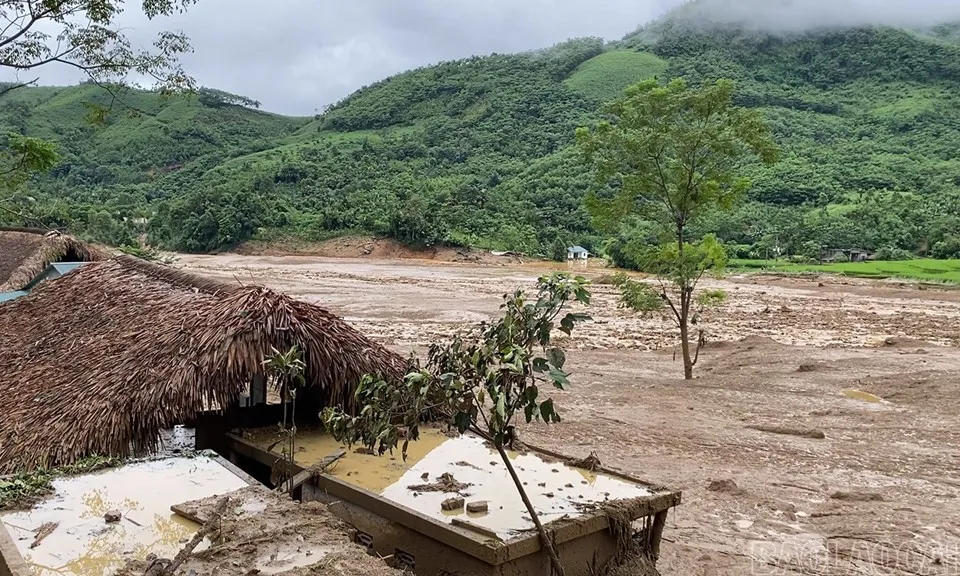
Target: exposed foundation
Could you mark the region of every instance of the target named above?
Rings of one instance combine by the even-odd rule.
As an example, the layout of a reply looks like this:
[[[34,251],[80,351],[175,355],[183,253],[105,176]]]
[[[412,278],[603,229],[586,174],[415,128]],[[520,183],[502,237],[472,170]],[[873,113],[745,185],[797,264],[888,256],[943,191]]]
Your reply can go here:
[[[549,574],[549,563],[534,527],[498,453],[478,437],[449,437],[439,430],[424,429],[419,440],[410,443],[407,461],[398,453],[376,456],[351,450],[331,468],[303,484],[293,495],[305,501],[317,500],[330,504],[330,510],[357,529],[356,539],[372,553],[391,558],[396,566],[409,568],[419,575],[458,574]],[[605,566],[624,548],[623,533],[631,526],[651,558],[656,559],[668,509],[679,504],[681,493],[650,485],[609,470],[588,471],[565,464],[568,457],[533,448],[522,454],[508,454],[530,498],[552,536],[568,576],[590,576]],[[235,410],[224,420],[205,420],[222,432],[216,435],[201,417],[197,432],[198,449],[212,447],[255,477],[268,480],[271,468],[281,459],[279,445],[269,449],[278,439],[276,421],[268,421],[277,409],[272,405]],[[304,471],[343,447],[317,429],[298,428],[295,469]],[[467,504],[487,503],[487,512],[468,512]],[[242,430],[230,424],[241,422],[248,427]]]
[[[129,560],[142,560],[149,554],[173,556],[198,529],[199,525],[172,512],[170,506],[187,500],[224,494],[249,485],[253,479],[223,459],[198,456],[193,458],[174,458],[129,464],[118,468],[73,477],[54,480],[55,495],[28,510],[3,513],[0,534],[0,576],[81,576],[109,574],[123,566]],[[119,521],[107,523],[105,514],[116,511],[120,513]],[[56,526],[43,537],[43,525]],[[204,541],[197,549],[209,545]]]

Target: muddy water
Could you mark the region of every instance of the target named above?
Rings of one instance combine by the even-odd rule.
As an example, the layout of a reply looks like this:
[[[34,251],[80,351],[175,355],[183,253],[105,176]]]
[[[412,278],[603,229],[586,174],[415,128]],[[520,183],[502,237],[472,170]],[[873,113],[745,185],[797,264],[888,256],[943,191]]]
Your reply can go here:
[[[54,481],[55,496],[37,505],[32,510],[2,515],[2,522],[29,567],[38,575],[106,575],[122,566],[128,558],[143,559],[149,553],[171,558],[182,546],[182,542],[192,537],[200,526],[171,512],[170,505],[236,490],[247,484],[212,459],[199,457],[170,459],[134,464],[98,473]],[[31,549],[35,531],[46,522],[58,522],[59,526],[36,547]],[[119,523],[105,524],[104,514],[113,509],[124,515]]]
[[[361,488],[380,494],[387,499],[447,523],[455,517],[494,532],[504,540],[534,528],[520,497],[498,453],[484,445],[482,440],[472,436],[451,438],[436,429],[423,429],[418,440],[409,444],[406,463],[399,452],[377,456],[351,451],[320,430],[298,431],[297,442],[297,464],[308,467],[343,448],[349,452],[327,473]],[[509,456],[518,474],[526,483],[526,491],[544,523],[566,516],[580,515],[582,506],[620,499],[648,496],[652,493],[644,487],[556,462],[548,462],[535,455],[510,452]],[[471,485],[460,493],[467,502],[488,502],[488,513],[468,513],[465,506],[459,510],[443,511],[440,503],[458,494],[409,489],[410,487],[433,483],[444,473],[452,474],[458,482]],[[246,431],[246,438],[265,449],[279,438],[273,428]]]
[[[873,394],[859,390],[853,389],[846,389],[841,392],[848,398],[858,400],[869,403],[882,403],[883,399]]]
[[[406,462],[404,462],[399,450],[379,456],[357,453],[352,449],[338,442],[321,430],[298,430],[295,446],[297,454],[295,460],[301,466],[307,467],[317,464],[325,457],[342,449],[347,451],[347,455],[330,468],[327,473],[370,491],[378,493],[388,486],[394,483],[426,455],[448,438],[438,430],[425,429],[420,432],[420,439],[409,444]],[[264,448],[268,447],[279,439],[276,428],[245,431],[248,440]],[[278,444],[272,451],[279,454],[281,449]]]
[[[381,492],[383,497],[444,522],[450,522],[455,517],[494,532],[505,541],[523,532],[533,530],[534,526],[510,477],[497,452],[487,447],[481,439],[471,436],[449,438],[418,461],[400,478]],[[509,455],[533,505],[544,523],[566,516],[573,517],[580,515],[583,506],[613,500],[648,496],[652,493],[644,487],[604,475],[597,475],[556,462],[548,462],[533,453]],[[463,509],[445,513],[441,508],[441,502],[457,494],[413,490],[409,487],[434,481],[443,473],[451,473],[458,482],[471,484],[461,492],[467,502],[488,502],[488,513],[472,514]],[[422,478],[424,474],[429,474],[427,481]]]

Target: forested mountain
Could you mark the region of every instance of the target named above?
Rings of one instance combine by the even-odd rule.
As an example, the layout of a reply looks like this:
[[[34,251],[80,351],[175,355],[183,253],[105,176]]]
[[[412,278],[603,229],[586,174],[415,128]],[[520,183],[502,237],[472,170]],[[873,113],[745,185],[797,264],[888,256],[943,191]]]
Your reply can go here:
[[[680,76],[693,83],[724,77],[737,81],[739,104],[763,110],[782,149],[782,161],[772,166],[743,166],[755,184],[746,202],[731,214],[714,214],[700,226],[728,243],[735,257],[758,253],[774,243],[793,253],[813,252],[820,244],[948,255],[960,252],[960,50],[956,25],[920,31],[875,27],[793,34],[772,34],[682,20],[677,14],[611,43],[587,37],[530,53],[470,58],[409,71],[364,88],[311,119],[285,118],[256,110],[242,98],[206,89],[199,97],[164,100],[151,93],[122,93],[123,104],[141,111],[136,115],[118,104],[102,125],[86,123],[84,102],[110,103],[110,96],[94,86],[18,89],[0,98],[0,125],[28,135],[50,137],[58,140],[64,161],[51,173],[34,179],[20,205],[31,217],[117,244],[140,232],[145,217],[151,241],[168,248],[197,251],[216,249],[251,237],[291,235],[313,240],[351,231],[387,235],[412,244],[450,243],[545,253],[557,239],[598,249],[604,239],[593,228],[581,201],[592,181],[572,147],[574,128],[597,120],[600,103],[618,96],[627,85],[652,76],[665,80]],[[607,247],[616,257],[618,244],[645,230],[638,222]]]

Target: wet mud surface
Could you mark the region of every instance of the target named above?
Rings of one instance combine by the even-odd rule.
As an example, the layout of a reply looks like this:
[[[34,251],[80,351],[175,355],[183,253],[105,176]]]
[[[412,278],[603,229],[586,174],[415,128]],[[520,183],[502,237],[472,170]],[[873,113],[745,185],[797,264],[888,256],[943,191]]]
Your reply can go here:
[[[657,318],[641,318],[617,308],[616,291],[609,285],[594,285],[593,319],[566,342],[574,388],[553,394],[564,422],[523,429],[523,440],[580,458],[594,450],[606,466],[685,492],[683,504],[669,516],[659,568],[667,576],[740,576],[745,574],[862,575],[960,574],[960,350],[960,291],[834,278],[739,277],[708,283],[727,290],[728,302],[702,319],[709,340],[692,381],[682,381],[680,364],[674,359],[675,334],[670,324]],[[271,286],[339,313],[368,335],[403,354],[421,352],[430,343],[497,313],[501,295],[518,287],[530,287],[551,265],[487,266],[433,262],[224,255],[181,257],[178,265],[202,274]],[[604,272],[581,270],[595,279]]]

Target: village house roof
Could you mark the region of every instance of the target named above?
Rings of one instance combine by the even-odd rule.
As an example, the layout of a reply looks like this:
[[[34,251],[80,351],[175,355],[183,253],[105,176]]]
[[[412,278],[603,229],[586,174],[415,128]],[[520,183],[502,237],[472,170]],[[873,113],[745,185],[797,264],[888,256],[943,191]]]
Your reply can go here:
[[[55,280],[41,283],[29,294],[0,307],[0,472],[68,464],[91,454],[126,456],[148,453],[157,447],[159,431],[188,420],[207,406],[227,406],[243,393],[273,347],[283,352],[296,344],[304,351],[306,385],[322,389],[325,403],[352,408],[354,388],[365,373],[401,376],[406,367],[405,359],[368,339],[331,312],[262,287],[209,279],[128,256],[121,256],[87,265]]]
[[[588,253],[590,252],[581,246],[577,245],[575,246],[568,247],[568,252],[575,253],[584,253],[584,252]]]
[[[109,258],[110,254],[106,250],[79,240],[69,235],[60,233],[28,228],[0,228],[0,292],[19,290],[28,284],[51,263],[63,261],[95,261]]]

